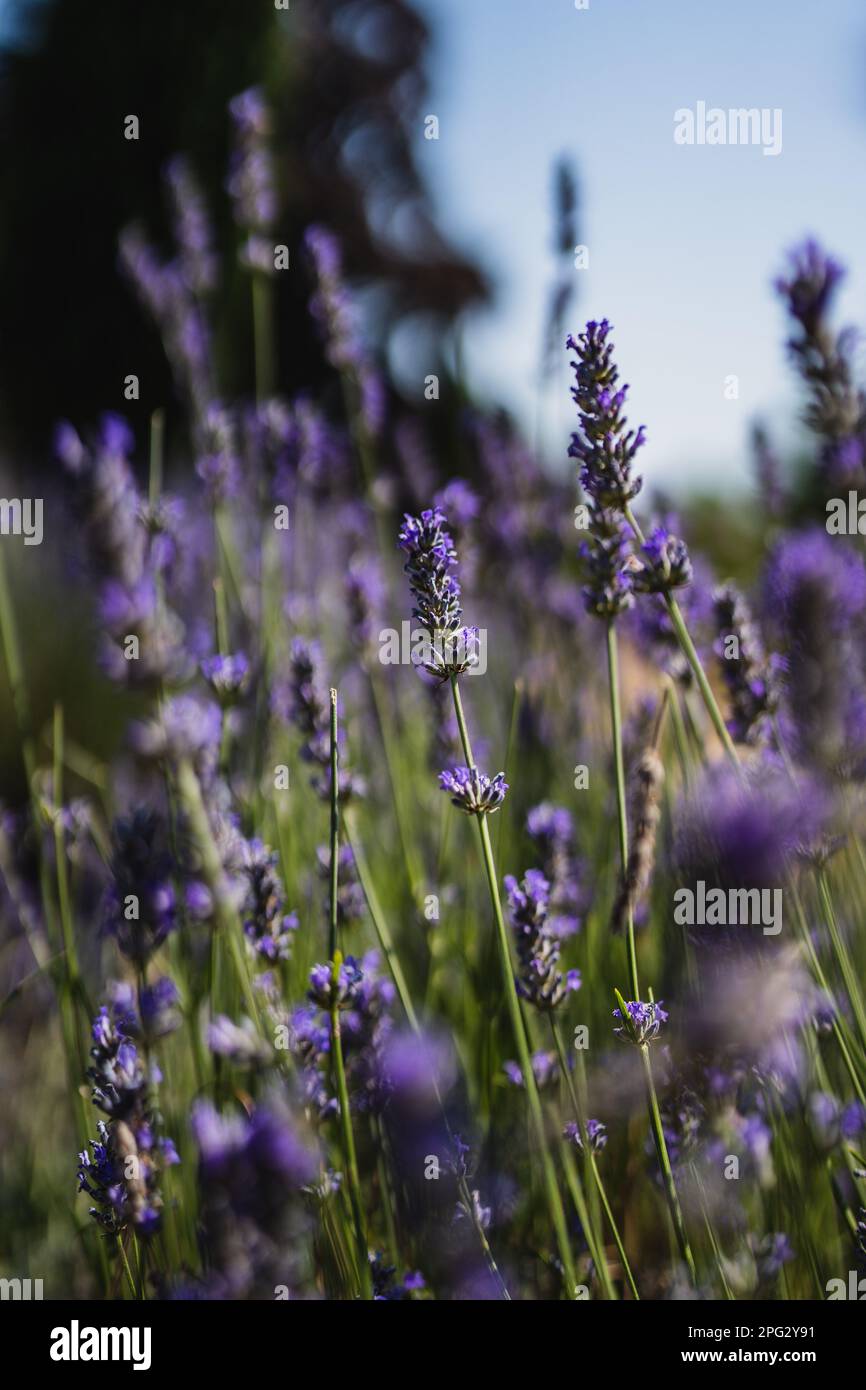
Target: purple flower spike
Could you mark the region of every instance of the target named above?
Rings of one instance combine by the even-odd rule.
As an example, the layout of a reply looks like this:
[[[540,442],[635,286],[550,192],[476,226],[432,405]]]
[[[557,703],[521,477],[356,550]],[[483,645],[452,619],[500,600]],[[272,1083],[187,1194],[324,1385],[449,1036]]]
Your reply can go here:
[[[561,1004],[568,994],[581,988],[580,972],[572,968],[563,975],[559,969],[561,945],[548,920],[550,901],[550,884],[541,872],[535,869],[527,871],[521,884],[512,876],[506,876],[505,881],[510,919],[521,969],[516,981],[518,993],[540,1010],[549,1011]]]
[[[569,335],[567,346],[578,358],[572,364],[577,379],[571,393],[579,411],[580,430],[573,434],[569,455],[579,460],[581,485],[598,508],[622,511],[640,491],[642,479],[631,476],[634,457],[644,442],[644,427],[635,432],[626,428],[627,421],[622,411],[628,389],[627,385],[617,388],[619,373],[613,359],[613,344],[609,341],[610,323],[605,319],[600,322],[590,321],[577,339]]]
[[[406,514],[398,538],[398,544],[408,557],[404,566],[416,604],[413,615],[431,635],[453,632],[460,626],[462,615],[459,584],[452,572],[457,566],[457,556],[445,515],[437,508],[424,510],[419,518]]]

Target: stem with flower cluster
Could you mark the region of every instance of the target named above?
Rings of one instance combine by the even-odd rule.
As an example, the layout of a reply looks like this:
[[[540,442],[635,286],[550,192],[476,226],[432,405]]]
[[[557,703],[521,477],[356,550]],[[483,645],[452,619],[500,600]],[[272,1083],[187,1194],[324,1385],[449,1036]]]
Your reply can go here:
[[[735,767],[739,767],[739,757],[713,692],[677,601],[670,592],[665,592],[664,597],[678,642],[693,672],[710,719],[726,753]],[[644,536],[629,504],[624,505],[624,515],[639,544],[644,544]]]
[[[558,1244],[563,1267],[570,1294],[577,1285],[564,1210],[546,1137],[543,1113],[533,1070],[516,988],[489,829],[486,814],[480,812],[476,817],[492,906],[506,998],[532,1123],[539,1149],[548,1205]],[[451,681],[455,712],[464,755],[469,769],[475,767],[457,676],[452,674]]]

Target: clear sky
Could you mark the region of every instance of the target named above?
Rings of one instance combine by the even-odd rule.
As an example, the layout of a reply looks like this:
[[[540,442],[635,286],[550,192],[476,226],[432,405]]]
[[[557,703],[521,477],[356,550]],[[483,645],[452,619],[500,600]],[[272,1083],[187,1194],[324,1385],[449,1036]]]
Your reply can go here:
[[[580,297],[572,316],[577,327],[589,317],[610,317],[625,380],[631,383],[630,421],[648,426],[644,472],[665,485],[737,485],[749,479],[748,426],[760,414],[785,446],[796,441],[798,395],[783,347],[784,316],[771,285],[789,246],[811,232],[848,265],[851,274],[839,301],[840,321],[866,324],[866,5],[863,0],[593,0],[582,11],[570,0],[417,0],[435,32],[428,111],[440,117],[440,140],[423,142],[422,157],[445,229],[487,266],[498,286],[494,308],[468,323],[464,350],[476,387],[516,409],[531,434],[535,430],[539,344],[554,262],[551,249],[551,171],[558,154],[569,154],[578,166],[582,197],[580,240],[589,247],[589,270],[574,272]],[[710,107],[782,108],[782,151],[768,158],[759,146],[685,146],[674,143],[674,112],[703,101]],[[552,460],[562,459],[571,416],[563,375],[562,409],[552,393],[543,412],[543,436]],[[739,400],[725,399],[725,378],[739,378]]]

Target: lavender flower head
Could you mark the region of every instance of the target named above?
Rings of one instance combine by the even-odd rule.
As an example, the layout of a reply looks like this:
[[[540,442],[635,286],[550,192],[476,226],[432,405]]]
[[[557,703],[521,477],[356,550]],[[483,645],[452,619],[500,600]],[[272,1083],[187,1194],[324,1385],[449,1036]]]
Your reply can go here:
[[[835,290],[845,275],[845,269],[835,258],[824,253],[815,239],[809,239],[789,253],[789,271],[776,279],[775,288],[786,301],[791,314],[809,336],[814,336],[827,312]]]
[[[596,1119],[589,1119],[586,1123],[586,1134],[592,1153],[600,1153],[607,1144],[608,1137],[606,1127],[603,1123]],[[571,1141],[579,1151],[583,1152],[584,1145],[578,1124],[572,1121],[564,1126],[563,1135]]]
[[[270,116],[261,91],[257,88],[251,88],[233,98],[228,107],[234,123],[235,144],[230,167],[227,189],[233,201],[236,223],[248,234],[241,259],[248,268],[267,274],[274,274],[273,245],[268,241],[277,216],[277,198],[275,189],[273,165],[267,141],[270,133]]]
[[[284,893],[276,872],[279,857],[257,838],[245,843],[243,866],[248,885],[246,898],[242,907],[244,928],[251,950],[268,961],[287,960],[290,954],[293,936],[298,927],[298,915],[284,913]]]
[[[690,584],[692,576],[691,563],[685,543],[661,525],[656,525],[640,548],[640,567],[635,571],[634,586],[639,592],[660,594],[669,593],[672,589]]]
[[[751,620],[743,598],[732,583],[719,587],[714,596],[714,609],[719,632],[714,648],[720,659],[720,667],[730,697],[731,717],[725,722],[734,740],[754,744],[768,743],[772,733],[772,723],[779,704],[781,672],[784,668],[784,660],[775,654],[768,659],[765,655],[759,634]]]
[[[294,724],[303,738],[300,753],[301,759],[318,769],[311,780],[316,793],[324,800],[329,799],[331,782],[330,759],[330,706],[320,674],[320,652],[317,645],[297,636],[292,642],[288,677],[274,691],[274,706],[279,717]],[[338,772],[338,788],[341,799],[364,796],[364,781],[345,768],[345,734],[341,726],[338,731],[338,750],[340,765]]]
[[[560,942],[551,930],[548,921],[550,884],[538,870],[528,870],[520,884],[514,876],[506,876],[505,881],[510,919],[520,964],[520,972],[516,980],[518,993],[541,1011],[549,1011],[561,1004],[568,994],[580,988],[580,971],[573,969],[564,974],[559,970]]]
[[[451,794],[452,804],[465,813],[478,815],[495,813],[503,804],[508,788],[502,771],[491,778],[475,767],[459,766],[439,773],[440,789]]]
[[[323,1010],[330,1010],[335,1002],[340,1009],[348,1008],[355,1002],[359,987],[363,979],[363,972],[357,960],[350,956],[336,966],[330,963],[317,964],[312,967],[309,976],[308,999]]]
[[[667,1022],[669,1016],[662,1006],[662,1001],[655,1002],[629,1001],[625,1004],[627,1019],[623,1020],[623,1012],[619,1007],[613,1011],[613,1016],[621,1021],[620,1025],[614,1028],[614,1033],[622,1039],[643,1046],[656,1039],[662,1025]]]
[[[221,705],[227,706],[235,703],[243,697],[249,687],[250,677],[250,666],[247,658],[242,652],[232,654],[213,654],[202,661],[200,667],[202,674]]]
[[[408,557],[404,566],[416,604],[412,614],[430,634],[454,631],[461,623],[460,586],[453,573],[457,564],[457,555],[444,513],[437,508],[424,510],[418,518],[406,514],[398,538],[398,544]]]
[[[573,434],[569,454],[580,461],[580,484],[598,508],[622,511],[641,490],[641,478],[631,476],[636,454],[645,441],[643,425],[636,432],[626,429],[627,422],[622,412],[628,389],[627,385],[617,388],[619,373],[613,359],[613,344],[609,341],[610,323],[605,319],[600,322],[590,321],[577,339],[570,335],[566,346],[576,354],[577,360],[572,362],[576,380],[571,392],[579,411],[580,429]]]
[[[114,1004],[101,1008],[92,1026],[91,1066],[88,1074],[93,1083],[93,1101],[109,1119],[98,1123],[98,1138],[79,1154],[79,1191],[86,1191],[97,1203],[89,1212],[107,1231],[120,1232],[131,1222],[144,1235],[154,1232],[160,1224],[162,1202],[158,1181],[161,1168],[179,1162],[172,1140],[154,1135],[154,1118],[149,1107],[147,1074],[137,1046],[125,1032],[122,1011]]]

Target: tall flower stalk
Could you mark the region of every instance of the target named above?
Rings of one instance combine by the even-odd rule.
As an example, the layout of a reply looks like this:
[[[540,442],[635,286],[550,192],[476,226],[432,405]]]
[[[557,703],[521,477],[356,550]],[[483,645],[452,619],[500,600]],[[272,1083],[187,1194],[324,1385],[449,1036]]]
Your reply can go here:
[[[407,557],[405,567],[416,604],[414,615],[430,637],[431,660],[427,669],[450,683],[465,766],[441,774],[442,789],[451,792],[455,805],[476,820],[484,869],[494,917],[497,944],[507,1005],[535,1138],[538,1145],[546,1197],[569,1293],[575,1289],[576,1277],[563,1205],[547,1140],[545,1124],[517,991],[487,816],[500,807],[508,788],[502,774],[490,779],[477,768],[463,706],[458,677],[466,667],[467,642],[455,642],[456,635],[470,632],[461,627],[460,587],[454,573],[458,559],[444,514],[438,508],[425,511],[418,517],[406,516],[398,540]]]
[[[586,569],[585,602],[588,612],[606,622],[608,681],[615,771],[621,873],[625,883],[629,872],[628,828],[615,620],[634,602],[635,593],[661,594],[665,599],[674,629],[705,698],[713,705],[713,720],[723,744],[736,759],[736,753],[673,594],[674,589],[691,581],[691,568],[685,544],[659,525],[647,539],[636,523],[630,505],[642,488],[642,479],[633,472],[635,457],[645,441],[645,429],[629,430],[623,410],[629,386],[620,384],[607,320],[587,322],[585,331],[566,343],[575,355],[572,395],[578,410],[580,428],[573,433],[569,454],[580,462],[580,483],[589,500],[587,514],[589,541],[581,547]],[[646,1041],[650,1033],[638,1038],[633,1011],[649,1010],[658,1032],[656,1006],[641,1004],[632,904],[630,897],[626,905],[628,965],[633,1002],[628,1006],[620,999],[623,1034],[639,1044],[646,1085],[649,1117],[678,1243],[693,1282],[695,1270],[666,1144]]]

